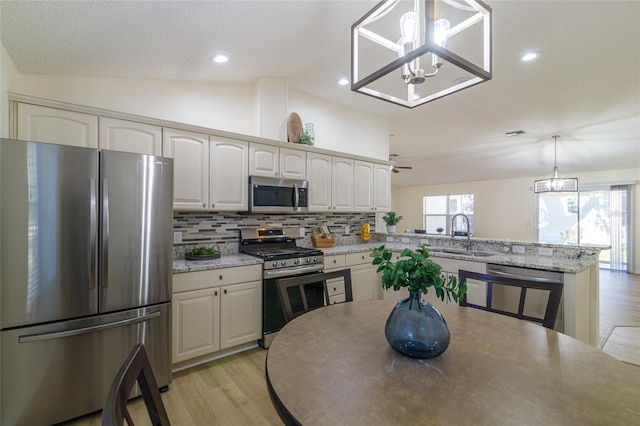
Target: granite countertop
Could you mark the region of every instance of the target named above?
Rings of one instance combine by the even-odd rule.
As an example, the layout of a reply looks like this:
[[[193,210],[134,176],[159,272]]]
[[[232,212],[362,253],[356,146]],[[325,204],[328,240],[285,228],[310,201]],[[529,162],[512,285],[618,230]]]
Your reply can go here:
[[[448,253],[440,252],[441,248],[432,247],[431,257],[436,257],[522,267],[569,273],[575,273],[580,272],[592,266],[594,262],[593,258],[570,258],[558,256],[542,256],[529,253],[521,254],[493,252],[491,256],[476,257],[461,253]],[[207,261],[187,261],[183,259],[173,261],[173,274],[181,273],[259,264],[263,263],[260,258],[242,254],[229,254],[223,256],[219,259]],[[350,254],[348,253],[368,252],[383,244],[389,249],[398,252],[406,248],[416,249],[418,243],[397,243],[369,242],[367,243],[335,246],[330,248],[321,248],[326,256]]]
[[[218,259],[203,261],[188,261],[184,259],[177,259],[173,261],[173,274],[200,271],[213,270],[223,268],[252,265],[260,265],[263,263],[262,259],[256,257],[243,254],[224,254]]]

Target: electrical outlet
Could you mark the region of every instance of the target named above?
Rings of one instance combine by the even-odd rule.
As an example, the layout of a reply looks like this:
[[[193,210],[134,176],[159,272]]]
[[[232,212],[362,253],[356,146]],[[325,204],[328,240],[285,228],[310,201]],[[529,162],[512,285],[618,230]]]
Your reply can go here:
[[[299,237],[302,237],[302,239],[305,235],[305,231],[306,233],[305,227],[300,227],[299,230]]]
[[[518,254],[524,254],[525,252],[525,248],[524,246],[514,245],[512,247],[512,252]]]
[[[410,239],[408,238],[402,238],[401,241],[403,243],[410,243]]]
[[[394,240],[395,239],[391,236],[387,236],[386,238],[386,242],[393,242]]]
[[[173,243],[176,244],[182,243],[182,232],[178,231],[177,231],[173,233]]]
[[[553,250],[552,248],[540,247],[538,249],[538,254],[541,256],[553,256]]]
[[[426,239],[421,239],[420,241],[420,245],[428,244],[428,240]]]
[[[350,233],[350,229],[349,225],[345,225],[344,232],[345,235],[349,235]]]

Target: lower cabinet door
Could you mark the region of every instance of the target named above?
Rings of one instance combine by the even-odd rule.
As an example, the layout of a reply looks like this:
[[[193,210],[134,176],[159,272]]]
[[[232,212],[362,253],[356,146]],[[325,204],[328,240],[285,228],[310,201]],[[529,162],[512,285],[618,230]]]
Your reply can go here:
[[[378,295],[376,291],[378,280],[375,267],[370,264],[363,264],[363,265],[350,266],[351,271],[352,283],[353,300],[357,301],[377,299]]]
[[[214,352],[220,349],[219,319],[220,315],[220,287],[206,289],[173,294],[173,325],[172,362],[177,363]]]
[[[261,338],[262,304],[262,281],[254,281],[252,282],[237,284],[221,287],[220,337],[220,349],[224,349],[248,342],[255,341]]]

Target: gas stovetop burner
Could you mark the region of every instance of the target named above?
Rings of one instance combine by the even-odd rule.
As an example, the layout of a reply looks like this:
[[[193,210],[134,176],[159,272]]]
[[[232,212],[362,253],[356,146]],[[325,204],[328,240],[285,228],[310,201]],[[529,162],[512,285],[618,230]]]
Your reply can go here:
[[[314,248],[298,247],[294,238],[287,229],[279,228],[249,228],[241,230],[241,240],[239,252],[258,257],[265,261],[264,265],[264,269],[281,269],[313,264],[322,264],[324,259],[322,251]]]

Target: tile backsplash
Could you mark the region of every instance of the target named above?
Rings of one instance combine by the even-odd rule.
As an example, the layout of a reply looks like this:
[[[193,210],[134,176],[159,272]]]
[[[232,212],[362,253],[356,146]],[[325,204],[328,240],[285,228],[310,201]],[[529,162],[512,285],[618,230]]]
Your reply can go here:
[[[237,253],[240,240],[240,229],[264,226],[294,228],[304,228],[304,237],[300,237],[297,242],[298,246],[312,247],[311,234],[314,226],[327,226],[332,234],[337,238],[336,245],[353,244],[360,242],[360,224],[369,223],[371,232],[375,232],[375,215],[371,213],[314,213],[295,215],[273,215],[201,212],[181,212],[175,211],[173,219],[173,232],[181,232],[182,242],[174,244],[174,259],[183,258],[186,251],[196,246],[211,246],[215,245],[225,254]],[[345,233],[347,226],[350,233]]]

